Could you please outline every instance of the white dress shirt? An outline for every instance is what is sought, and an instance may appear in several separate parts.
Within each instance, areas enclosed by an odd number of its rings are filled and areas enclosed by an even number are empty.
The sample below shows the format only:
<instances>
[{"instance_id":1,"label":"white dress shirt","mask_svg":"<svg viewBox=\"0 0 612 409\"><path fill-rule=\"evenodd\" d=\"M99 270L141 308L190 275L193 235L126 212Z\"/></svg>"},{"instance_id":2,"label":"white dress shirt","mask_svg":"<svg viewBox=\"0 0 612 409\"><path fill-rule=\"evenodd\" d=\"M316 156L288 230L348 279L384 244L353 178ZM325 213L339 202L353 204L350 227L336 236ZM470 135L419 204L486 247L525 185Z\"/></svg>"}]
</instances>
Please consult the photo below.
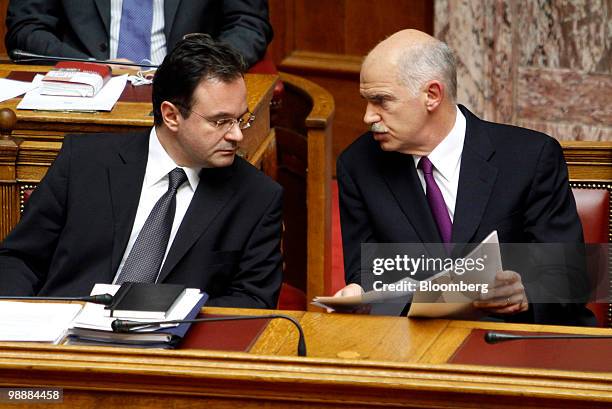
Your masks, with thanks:
<instances>
[{"instance_id":1,"label":"white dress shirt","mask_svg":"<svg viewBox=\"0 0 612 409\"><path fill-rule=\"evenodd\" d=\"M149 136L149 149L145 174L136 215L128 243L113 281L116 282L128 256L144 224L155 204L168 189L169 181L168 173L178 167L159 142L154 126ZM168 243L162 264L165 260L169 250L191 201L198 185L200 168L190 168L182 167L188 177L188 183L184 183L177 189L175 215Z\"/></svg>"},{"instance_id":2,"label":"white dress shirt","mask_svg":"<svg viewBox=\"0 0 612 409\"><path fill-rule=\"evenodd\" d=\"M152 63L157 65L161 64L167 52L164 30L165 21L164 16L164 0L153 0L153 17L151 31L151 43L150 58ZM123 0L111 0L111 12L109 44L110 55L110 59L117 59L117 53Z\"/></svg>"},{"instance_id":3,"label":"white dress shirt","mask_svg":"<svg viewBox=\"0 0 612 409\"><path fill-rule=\"evenodd\" d=\"M462 152L465 138L466 126L466 121L465 117L457 106L456 111L456 119L453 127L450 132L434 149L431 153L427 156L434 166L433 173L433 177L440 189L450 216L451 220L454 220L454 215L458 186ZM424 191L426 192L426 184L422 170L417 168L417 173ZM413 155L415 167L417 166L421 156Z\"/></svg>"}]
</instances>

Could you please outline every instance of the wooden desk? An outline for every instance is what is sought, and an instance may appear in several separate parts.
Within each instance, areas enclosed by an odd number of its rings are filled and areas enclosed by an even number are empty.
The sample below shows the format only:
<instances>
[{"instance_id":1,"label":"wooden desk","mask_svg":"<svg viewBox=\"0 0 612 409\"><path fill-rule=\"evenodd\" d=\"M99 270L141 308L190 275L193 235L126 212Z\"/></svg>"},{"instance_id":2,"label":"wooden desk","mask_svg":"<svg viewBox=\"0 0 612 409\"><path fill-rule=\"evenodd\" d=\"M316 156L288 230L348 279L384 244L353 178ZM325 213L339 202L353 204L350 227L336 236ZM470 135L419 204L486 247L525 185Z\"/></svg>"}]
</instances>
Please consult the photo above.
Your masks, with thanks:
<instances>
[{"instance_id":1,"label":"wooden desk","mask_svg":"<svg viewBox=\"0 0 612 409\"><path fill-rule=\"evenodd\" d=\"M517 325L440 320L413 320L405 318L338 315L309 312L292 312L305 329L309 358L295 357L296 331L282 320L272 321L247 353L195 350L136 350L117 348L75 347L5 343L0 345L0 386L43 386L64 388L64 403L53 407L178 407L201 407L210 403L222 408L250 407L284 408L341 407L426 407L449 408L571 407L592 408L612 406L612 363L609 372L583 372L448 364L449 359L473 328L506 329L533 331L609 334L611 330ZM268 313L260 311L207 308L205 312L217 314ZM357 352L362 359L340 359L337 354L342 351Z\"/></svg>"},{"instance_id":2,"label":"wooden desk","mask_svg":"<svg viewBox=\"0 0 612 409\"><path fill-rule=\"evenodd\" d=\"M65 133L121 132L148 129L153 125L152 108L151 102L125 102L120 100L111 112L83 113L74 113L43 111L16 110L20 97L0 103L0 109L9 108L17 114L18 122L12 133L12 140L3 140L0 136L0 218L0 239L1 241L17 222L19 218L24 190L39 182L58 153ZM268 161L272 161L276 153L274 149L274 134L270 128L270 113L269 108L274 86L279 77L274 75L246 74L245 79L247 84L249 109L257 116L253 126L245 131L244 139L240 146L239 154L257 166L265 167ZM44 72L50 68L46 66L32 66L0 64L0 77L6 77L12 72Z\"/></svg>"}]
</instances>

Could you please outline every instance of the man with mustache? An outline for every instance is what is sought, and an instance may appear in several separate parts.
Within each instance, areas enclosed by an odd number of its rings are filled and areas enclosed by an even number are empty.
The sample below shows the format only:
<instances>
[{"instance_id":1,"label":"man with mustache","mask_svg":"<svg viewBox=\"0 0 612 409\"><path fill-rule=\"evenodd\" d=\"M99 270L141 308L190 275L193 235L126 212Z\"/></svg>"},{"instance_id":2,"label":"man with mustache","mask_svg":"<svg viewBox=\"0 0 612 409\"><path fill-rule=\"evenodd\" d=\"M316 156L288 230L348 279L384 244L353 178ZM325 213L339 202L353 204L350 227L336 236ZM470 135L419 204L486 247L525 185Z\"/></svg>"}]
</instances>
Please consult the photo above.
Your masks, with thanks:
<instances>
[{"instance_id":1,"label":"man with mustache","mask_svg":"<svg viewBox=\"0 0 612 409\"><path fill-rule=\"evenodd\" d=\"M154 127L150 131L127 134L68 135L56 160L29 200L20 222L0 246L0 295L80 296L88 294L95 283L122 283L126 281L178 283L204 290L210 295L209 305L257 308L275 308L281 283L281 187L258 170L236 155L237 144L243 139L242 130L248 128L254 119L247 106L247 90L243 76L245 65L241 56L234 50L202 34L183 39L165 59L155 75L153 86Z\"/></svg>"},{"instance_id":2,"label":"man with mustache","mask_svg":"<svg viewBox=\"0 0 612 409\"><path fill-rule=\"evenodd\" d=\"M568 182L567 170L559 143L544 134L521 128L482 121L464 107L456 104L456 65L452 50L442 42L417 30L403 30L391 36L376 46L363 61L360 78L360 92L367 104L363 121L371 127L339 156L337 164L346 285L336 296L361 294L364 279L360 262L362 243L446 243L450 249L453 243L478 243L496 229L501 243L569 243L570 247L583 242L581 226ZM510 321L568 324L593 324L592 314L579 303L540 303L525 285L518 271L508 269L497 273L493 291L473 305L485 313Z\"/></svg>"}]
</instances>

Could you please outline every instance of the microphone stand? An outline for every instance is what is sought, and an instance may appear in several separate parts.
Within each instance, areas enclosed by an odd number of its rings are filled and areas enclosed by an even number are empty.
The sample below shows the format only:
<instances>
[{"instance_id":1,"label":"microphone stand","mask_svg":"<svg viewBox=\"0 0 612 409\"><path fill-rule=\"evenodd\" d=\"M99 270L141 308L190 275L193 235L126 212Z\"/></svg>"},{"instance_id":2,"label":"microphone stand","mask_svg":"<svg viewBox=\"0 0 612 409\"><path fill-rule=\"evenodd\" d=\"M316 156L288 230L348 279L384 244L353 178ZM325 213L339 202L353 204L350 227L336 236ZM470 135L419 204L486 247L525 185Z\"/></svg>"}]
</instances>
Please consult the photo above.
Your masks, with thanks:
<instances>
[{"instance_id":1,"label":"microphone stand","mask_svg":"<svg viewBox=\"0 0 612 409\"><path fill-rule=\"evenodd\" d=\"M102 294L98 295L79 297L48 297L26 296L0 296L0 300L10 300L14 301L18 300L27 301L68 301L89 302L98 304L109 305L113 302L113 296L109 294Z\"/></svg>"},{"instance_id":2,"label":"microphone stand","mask_svg":"<svg viewBox=\"0 0 612 409\"><path fill-rule=\"evenodd\" d=\"M201 323L202 322L229 321L247 320L268 319L284 319L290 321L297 329L299 334L297 350L297 356L307 356L305 339L302 327L295 319L289 316L278 314L269 314L271 315L251 316L241 316L219 317L202 318L189 320L174 320L168 321L142 322L117 319L113 321L111 325L113 332L128 333L136 329L141 329L150 326L155 326L163 324Z\"/></svg>"},{"instance_id":3,"label":"microphone stand","mask_svg":"<svg viewBox=\"0 0 612 409\"><path fill-rule=\"evenodd\" d=\"M519 335L489 331L484 334L484 339L486 343L491 344L508 341L534 339L612 339L612 335L596 335L574 334L559 334L537 335Z\"/></svg>"},{"instance_id":4,"label":"microphone stand","mask_svg":"<svg viewBox=\"0 0 612 409\"><path fill-rule=\"evenodd\" d=\"M152 68L158 68L158 65L150 64L145 64L129 62L120 62L105 60L98 60L91 58L88 59L84 58L77 58L54 56L48 56L26 52L21 50L14 50L11 54L15 63L24 63L46 61L70 61L96 63L125 66L132 66Z\"/></svg>"}]
</instances>

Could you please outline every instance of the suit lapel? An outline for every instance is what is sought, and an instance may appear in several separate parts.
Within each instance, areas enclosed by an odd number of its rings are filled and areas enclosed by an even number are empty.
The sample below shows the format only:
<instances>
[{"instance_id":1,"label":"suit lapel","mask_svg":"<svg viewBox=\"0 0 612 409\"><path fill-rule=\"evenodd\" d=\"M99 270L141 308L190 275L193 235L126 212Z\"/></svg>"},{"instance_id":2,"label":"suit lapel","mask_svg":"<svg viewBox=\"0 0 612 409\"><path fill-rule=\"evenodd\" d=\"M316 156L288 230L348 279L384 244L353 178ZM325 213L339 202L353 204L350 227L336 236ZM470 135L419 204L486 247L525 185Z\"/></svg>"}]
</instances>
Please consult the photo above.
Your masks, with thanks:
<instances>
[{"instance_id":1,"label":"suit lapel","mask_svg":"<svg viewBox=\"0 0 612 409\"><path fill-rule=\"evenodd\" d=\"M181 0L164 0L164 32L167 42L169 41L170 35L179 6Z\"/></svg>"},{"instance_id":2,"label":"suit lapel","mask_svg":"<svg viewBox=\"0 0 612 409\"><path fill-rule=\"evenodd\" d=\"M452 243L470 243L481 221L489 200L499 170L489 162L494 150L487 136L479 127L478 119L463 107L460 107L466 118L466 133L461 162L460 175L458 187L452 234Z\"/></svg>"},{"instance_id":3,"label":"suit lapel","mask_svg":"<svg viewBox=\"0 0 612 409\"><path fill-rule=\"evenodd\" d=\"M438 230L428 205L426 197L419 179L416 170L412 156L398 153L393 153L385 156L381 163L383 175L398 204L414 228L422 243L439 243L441 240Z\"/></svg>"},{"instance_id":4,"label":"suit lapel","mask_svg":"<svg viewBox=\"0 0 612 409\"><path fill-rule=\"evenodd\" d=\"M116 272L126 247L132 228L136 214L145 173L148 154L148 132L130 136L131 140L127 141L118 154L122 163L108 167L108 174L114 222L113 228L114 232L112 256L112 272Z\"/></svg>"},{"instance_id":5,"label":"suit lapel","mask_svg":"<svg viewBox=\"0 0 612 409\"><path fill-rule=\"evenodd\" d=\"M110 0L94 0L95 3L102 22L106 31L106 37L108 37L110 30Z\"/></svg>"},{"instance_id":6,"label":"suit lapel","mask_svg":"<svg viewBox=\"0 0 612 409\"><path fill-rule=\"evenodd\" d=\"M158 278L158 282L163 282L168 275L185 254L202 235L235 193L235 188L228 180L233 172L233 167L227 168L203 169L200 175L200 181L189 206L171 246Z\"/></svg>"}]
</instances>

